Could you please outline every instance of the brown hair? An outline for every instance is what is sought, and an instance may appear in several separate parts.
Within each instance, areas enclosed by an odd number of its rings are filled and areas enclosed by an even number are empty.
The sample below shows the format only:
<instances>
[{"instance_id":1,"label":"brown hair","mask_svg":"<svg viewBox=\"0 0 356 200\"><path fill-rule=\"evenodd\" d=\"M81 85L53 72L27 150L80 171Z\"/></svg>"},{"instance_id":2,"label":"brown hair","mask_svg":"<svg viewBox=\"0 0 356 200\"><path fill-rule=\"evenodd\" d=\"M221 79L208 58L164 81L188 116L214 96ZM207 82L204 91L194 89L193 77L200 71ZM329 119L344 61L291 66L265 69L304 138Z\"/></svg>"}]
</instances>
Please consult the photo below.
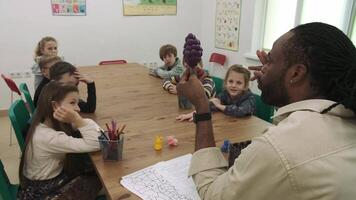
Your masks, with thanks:
<instances>
[{"instance_id":1,"label":"brown hair","mask_svg":"<svg viewBox=\"0 0 356 200\"><path fill-rule=\"evenodd\" d=\"M76 68L76 67L71 64L67 62L60 61L53 65L50 69L49 76L50 74L50 79L53 80L59 81L62 77L63 74L69 73L70 75L74 74L77 69Z\"/></svg>"},{"instance_id":2,"label":"brown hair","mask_svg":"<svg viewBox=\"0 0 356 200\"><path fill-rule=\"evenodd\" d=\"M176 57L177 57L177 50L175 46L168 44L161 46L159 52L160 59L163 60L163 58L167 55L171 53Z\"/></svg>"},{"instance_id":3,"label":"brown hair","mask_svg":"<svg viewBox=\"0 0 356 200\"><path fill-rule=\"evenodd\" d=\"M47 42L52 41L56 42L57 43L56 39L52 37L48 36L44 37L38 42L38 43L35 50L35 57L41 56L43 55L41 51L44 47Z\"/></svg>"},{"instance_id":4,"label":"brown hair","mask_svg":"<svg viewBox=\"0 0 356 200\"><path fill-rule=\"evenodd\" d=\"M44 66L45 66L50 63L58 61L57 62L62 61L62 59L60 57L56 56L42 56L39 61L39 66L41 70Z\"/></svg>"},{"instance_id":5,"label":"brown hair","mask_svg":"<svg viewBox=\"0 0 356 200\"><path fill-rule=\"evenodd\" d=\"M245 83L245 87L248 87L249 85L249 81L251 76L251 72L247 69L245 68L241 65L236 64L231 66L230 66L227 72L226 73L224 81L224 87L226 87L228 76L230 75L231 71L233 71L238 73L243 74Z\"/></svg>"},{"instance_id":6,"label":"brown hair","mask_svg":"<svg viewBox=\"0 0 356 200\"><path fill-rule=\"evenodd\" d=\"M23 184L23 175L24 163L26 159L26 154L28 145L31 141L34 133L39 124L44 122L46 119L50 120L53 129L57 131L64 131L67 135L71 135L74 131L70 123L64 123L57 120L53 117L54 110L53 109L52 102L61 102L65 98L68 93L73 92L78 92L78 88L72 84L66 84L55 81L50 81L43 89L39 97L39 98L35 114L34 114L25 142L25 149L22 154L20 163L19 172L20 184Z\"/></svg>"}]
</instances>

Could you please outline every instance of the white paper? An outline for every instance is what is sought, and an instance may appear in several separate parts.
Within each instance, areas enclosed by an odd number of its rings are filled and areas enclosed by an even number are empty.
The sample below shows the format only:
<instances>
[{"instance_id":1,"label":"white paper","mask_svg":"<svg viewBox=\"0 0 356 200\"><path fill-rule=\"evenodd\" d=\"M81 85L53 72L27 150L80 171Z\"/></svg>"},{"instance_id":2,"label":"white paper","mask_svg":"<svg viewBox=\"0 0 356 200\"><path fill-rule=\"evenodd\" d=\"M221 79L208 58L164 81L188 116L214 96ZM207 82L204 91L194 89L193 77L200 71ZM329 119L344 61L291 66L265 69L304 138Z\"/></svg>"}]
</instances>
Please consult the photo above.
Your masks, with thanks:
<instances>
[{"instance_id":1,"label":"white paper","mask_svg":"<svg viewBox=\"0 0 356 200\"><path fill-rule=\"evenodd\" d=\"M156 164L151 166L135 172L129 175L122 177L121 184L126 188L137 195L141 198L145 200L198 200L200 199L194 185L192 178L187 176L190 163L192 155L188 154L183 156L167 161L160 162Z\"/></svg>"}]
</instances>

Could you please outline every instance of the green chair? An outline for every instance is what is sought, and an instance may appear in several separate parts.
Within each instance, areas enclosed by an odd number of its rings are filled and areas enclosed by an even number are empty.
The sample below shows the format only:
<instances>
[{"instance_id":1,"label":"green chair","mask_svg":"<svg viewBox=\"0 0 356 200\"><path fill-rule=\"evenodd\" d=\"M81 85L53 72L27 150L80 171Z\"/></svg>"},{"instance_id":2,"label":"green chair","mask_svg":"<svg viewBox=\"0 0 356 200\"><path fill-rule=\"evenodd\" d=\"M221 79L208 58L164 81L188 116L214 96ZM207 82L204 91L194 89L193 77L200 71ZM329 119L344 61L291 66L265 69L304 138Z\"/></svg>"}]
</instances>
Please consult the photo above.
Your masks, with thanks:
<instances>
[{"instance_id":1,"label":"green chair","mask_svg":"<svg viewBox=\"0 0 356 200\"><path fill-rule=\"evenodd\" d=\"M20 91L22 92L25 97L27 105L28 105L29 110L32 116L32 113L33 115L35 109L33 101L30 93L26 84L27 83L21 83L19 86Z\"/></svg>"},{"instance_id":2,"label":"green chair","mask_svg":"<svg viewBox=\"0 0 356 200\"><path fill-rule=\"evenodd\" d=\"M262 119L271 123L272 122L272 118L271 118L274 114L274 107L266 104L264 103L259 95L255 94L254 94L256 101L256 116L261 119Z\"/></svg>"},{"instance_id":3,"label":"green chair","mask_svg":"<svg viewBox=\"0 0 356 200\"><path fill-rule=\"evenodd\" d=\"M12 126L14 129L21 151L25 150L24 149L24 138L28 129L28 122L30 118L30 115L27 109L23 100L16 100L11 106L8 111L8 115L10 119Z\"/></svg>"},{"instance_id":4,"label":"green chair","mask_svg":"<svg viewBox=\"0 0 356 200\"><path fill-rule=\"evenodd\" d=\"M217 95L221 93L223 90L224 82L222 78L220 78L213 76L212 79L214 81L215 85L216 93Z\"/></svg>"},{"instance_id":5,"label":"green chair","mask_svg":"<svg viewBox=\"0 0 356 200\"><path fill-rule=\"evenodd\" d=\"M0 196L0 200L16 200L18 189L19 186L14 184L11 184L5 171L1 159L0 161Z\"/></svg>"}]
</instances>

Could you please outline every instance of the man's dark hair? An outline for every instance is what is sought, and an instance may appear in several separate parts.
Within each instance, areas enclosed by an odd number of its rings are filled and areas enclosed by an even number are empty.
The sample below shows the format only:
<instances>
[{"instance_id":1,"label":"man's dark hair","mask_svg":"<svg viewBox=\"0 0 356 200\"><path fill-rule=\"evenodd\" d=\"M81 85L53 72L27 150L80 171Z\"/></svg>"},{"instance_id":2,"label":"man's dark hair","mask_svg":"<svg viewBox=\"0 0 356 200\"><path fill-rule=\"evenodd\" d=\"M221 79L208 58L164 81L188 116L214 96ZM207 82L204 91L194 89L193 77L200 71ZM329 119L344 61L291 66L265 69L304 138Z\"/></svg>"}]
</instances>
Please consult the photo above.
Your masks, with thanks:
<instances>
[{"instance_id":1,"label":"man's dark hair","mask_svg":"<svg viewBox=\"0 0 356 200\"><path fill-rule=\"evenodd\" d=\"M301 25L294 28L290 31L295 34L290 38L284 47L284 52L286 65L289 66L300 63L307 66L309 75L311 80L311 85L317 95L324 97L326 99L338 102L321 112L326 113L339 104L341 104L350 109L356 114L356 50L354 45L352 42L342 31L335 27L324 23L315 22Z\"/></svg>"},{"instance_id":2,"label":"man's dark hair","mask_svg":"<svg viewBox=\"0 0 356 200\"><path fill-rule=\"evenodd\" d=\"M51 67L49 75L50 75L50 79L53 80L59 81L61 78L63 74L70 73L70 75L74 74L75 70L76 72L76 66L75 68L72 64L65 62L58 62Z\"/></svg>"}]
</instances>

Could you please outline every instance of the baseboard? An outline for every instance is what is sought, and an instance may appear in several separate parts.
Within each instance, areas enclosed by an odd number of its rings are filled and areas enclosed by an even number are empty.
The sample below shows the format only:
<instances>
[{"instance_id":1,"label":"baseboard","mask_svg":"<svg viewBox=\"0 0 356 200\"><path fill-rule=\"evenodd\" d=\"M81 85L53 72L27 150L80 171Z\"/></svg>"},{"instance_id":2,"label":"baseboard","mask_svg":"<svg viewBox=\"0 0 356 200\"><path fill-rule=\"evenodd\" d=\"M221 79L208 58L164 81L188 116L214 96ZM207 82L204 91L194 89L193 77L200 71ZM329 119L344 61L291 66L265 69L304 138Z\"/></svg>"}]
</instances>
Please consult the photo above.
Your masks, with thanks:
<instances>
[{"instance_id":1,"label":"baseboard","mask_svg":"<svg viewBox=\"0 0 356 200\"><path fill-rule=\"evenodd\" d=\"M0 117L7 116L8 114L8 110L0 110Z\"/></svg>"}]
</instances>

